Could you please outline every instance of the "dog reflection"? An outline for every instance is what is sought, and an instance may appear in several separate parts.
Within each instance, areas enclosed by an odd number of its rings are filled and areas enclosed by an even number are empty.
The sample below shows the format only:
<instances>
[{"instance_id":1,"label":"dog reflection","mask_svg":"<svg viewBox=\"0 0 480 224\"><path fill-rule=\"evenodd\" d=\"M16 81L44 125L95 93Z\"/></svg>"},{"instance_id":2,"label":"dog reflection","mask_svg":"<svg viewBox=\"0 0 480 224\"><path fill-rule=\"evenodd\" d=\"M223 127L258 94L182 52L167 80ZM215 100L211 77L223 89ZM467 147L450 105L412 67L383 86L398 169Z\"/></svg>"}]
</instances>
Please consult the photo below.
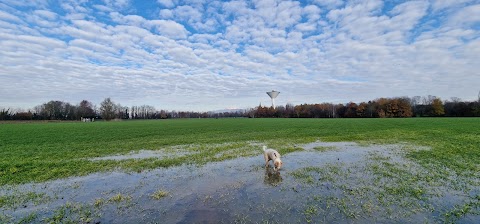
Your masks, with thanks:
<instances>
[{"instance_id":1,"label":"dog reflection","mask_svg":"<svg viewBox=\"0 0 480 224\"><path fill-rule=\"evenodd\" d=\"M274 186L278 186L282 181L283 180L281 176L279 171L269 166L265 168L265 170L264 183L270 185Z\"/></svg>"}]
</instances>

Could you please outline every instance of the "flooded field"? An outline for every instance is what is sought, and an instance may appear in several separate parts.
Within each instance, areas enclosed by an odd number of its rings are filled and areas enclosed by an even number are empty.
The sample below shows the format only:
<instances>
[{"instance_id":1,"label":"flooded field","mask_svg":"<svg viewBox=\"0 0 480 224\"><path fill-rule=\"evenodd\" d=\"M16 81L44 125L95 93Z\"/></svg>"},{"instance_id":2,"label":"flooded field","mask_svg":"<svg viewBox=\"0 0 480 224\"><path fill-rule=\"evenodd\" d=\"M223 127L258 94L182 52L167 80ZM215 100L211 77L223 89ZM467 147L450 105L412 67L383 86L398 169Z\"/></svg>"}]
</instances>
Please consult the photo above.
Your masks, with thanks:
<instances>
[{"instance_id":1,"label":"flooded field","mask_svg":"<svg viewBox=\"0 0 480 224\"><path fill-rule=\"evenodd\" d=\"M84 223L306 223L362 223L381 222L422 223L445 222L480 223L480 196L479 179L457 178L453 172L435 173L405 158L405 150L420 150L420 148L407 145L374 145L362 146L355 143L343 142L333 143L315 142L300 146L303 150L281 156L284 164L279 172L264 167L263 155L260 147L251 147L259 152L257 156L240 158L201 165L188 165L131 173L126 173L121 170L41 183L0 187L0 223L41 222L63 223L67 222ZM98 158L102 160L141 159L154 157L159 159L176 155L163 155L154 151L143 150L137 153ZM179 155L188 155L180 150Z\"/></svg>"}]
</instances>

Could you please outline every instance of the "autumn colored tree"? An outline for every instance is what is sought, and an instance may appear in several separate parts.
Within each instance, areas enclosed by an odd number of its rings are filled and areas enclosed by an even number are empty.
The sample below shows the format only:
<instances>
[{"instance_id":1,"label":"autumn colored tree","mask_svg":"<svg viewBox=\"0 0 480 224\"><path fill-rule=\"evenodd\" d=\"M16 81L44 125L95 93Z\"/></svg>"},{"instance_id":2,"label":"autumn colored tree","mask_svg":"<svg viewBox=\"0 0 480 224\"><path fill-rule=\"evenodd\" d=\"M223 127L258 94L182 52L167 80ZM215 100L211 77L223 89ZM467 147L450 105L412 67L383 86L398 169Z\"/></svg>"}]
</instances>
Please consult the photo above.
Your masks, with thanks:
<instances>
[{"instance_id":1,"label":"autumn colored tree","mask_svg":"<svg viewBox=\"0 0 480 224\"><path fill-rule=\"evenodd\" d=\"M357 117L357 107L358 107L356 103L351 102L346 105L346 110L344 116L345 117L352 118Z\"/></svg>"},{"instance_id":2,"label":"autumn colored tree","mask_svg":"<svg viewBox=\"0 0 480 224\"><path fill-rule=\"evenodd\" d=\"M301 118L305 118L312 117L312 110L313 106L308 104L302 104L294 107L294 109L296 117Z\"/></svg>"},{"instance_id":3,"label":"autumn colored tree","mask_svg":"<svg viewBox=\"0 0 480 224\"><path fill-rule=\"evenodd\" d=\"M398 110L397 117L412 117L413 115L412 106L409 99L405 97L403 98L398 98Z\"/></svg>"},{"instance_id":4,"label":"autumn colored tree","mask_svg":"<svg viewBox=\"0 0 480 224\"><path fill-rule=\"evenodd\" d=\"M356 116L359 117L368 117L367 112L368 104L364 102L361 102L358 106L356 112Z\"/></svg>"},{"instance_id":5,"label":"autumn colored tree","mask_svg":"<svg viewBox=\"0 0 480 224\"><path fill-rule=\"evenodd\" d=\"M445 114L444 107L443 103L440 98L436 98L432 101L431 108L432 106L432 110L431 112L433 116L443 116Z\"/></svg>"},{"instance_id":6,"label":"autumn colored tree","mask_svg":"<svg viewBox=\"0 0 480 224\"><path fill-rule=\"evenodd\" d=\"M390 101L386 98L378 98L380 99L376 99L374 103L375 107L375 111L376 117L383 118L387 117L387 105L389 102Z\"/></svg>"}]
</instances>

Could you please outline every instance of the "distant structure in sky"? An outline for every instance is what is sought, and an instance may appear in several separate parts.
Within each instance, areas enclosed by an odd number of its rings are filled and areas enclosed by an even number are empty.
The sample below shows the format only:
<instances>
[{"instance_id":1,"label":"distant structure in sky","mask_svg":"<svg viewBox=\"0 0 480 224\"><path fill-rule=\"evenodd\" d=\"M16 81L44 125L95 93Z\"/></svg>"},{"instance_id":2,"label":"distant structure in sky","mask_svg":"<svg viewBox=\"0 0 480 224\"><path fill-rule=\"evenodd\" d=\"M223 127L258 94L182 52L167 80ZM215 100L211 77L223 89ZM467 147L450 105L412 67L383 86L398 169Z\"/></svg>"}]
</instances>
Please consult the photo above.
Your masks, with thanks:
<instances>
[{"instance_id":1,"label":"distant structure in sky","mask_svg":"<svg viewBox=\"0 0 480 224\"><path fill-rule=\"evenodd\" d=\"M275 99L278 95L280 92L273 90L269 92L266 92L270 97L272 101L272 106L273 108L277 107L275 105Z\"/></svg>"}]
</instances>

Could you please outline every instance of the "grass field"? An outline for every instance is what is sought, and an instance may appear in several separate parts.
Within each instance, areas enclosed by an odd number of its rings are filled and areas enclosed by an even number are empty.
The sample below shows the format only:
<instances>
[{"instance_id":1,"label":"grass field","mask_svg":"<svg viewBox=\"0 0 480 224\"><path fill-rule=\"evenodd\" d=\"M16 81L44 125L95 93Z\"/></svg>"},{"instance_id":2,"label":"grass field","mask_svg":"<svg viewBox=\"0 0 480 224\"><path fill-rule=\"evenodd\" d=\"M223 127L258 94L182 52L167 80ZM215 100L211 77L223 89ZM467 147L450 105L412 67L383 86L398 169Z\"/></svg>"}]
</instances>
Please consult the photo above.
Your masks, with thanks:
<instances>
[{"instance_id":1,"label":"grass field","mask_svg":"<svg viewBox=\"0 0 480 224\"><path fill-rule=\"evenodd\" d=\"M250 143L255 142L275 147L286 153L298 150L294 145L318 140L325 141L352 141L366 144L377 143L410 143L421 146L430 146L432 150L413 150L406 155L426 167L438 167L455 171L460 176L478 176L480 172L480 118L409 118L407 119L196 119L174 120L154 120L82 123L77 122L33 123L0 123L0 185L17 184L31 182L40 182L55 179L117 169L140 170L177 165L187 162L201 164L206 162L230 159L236 156L248 156L259 152L251 149ZM182 156L174 158L112 161L108 160L93 161L88 159L108 155L121 154L144 149L150 150L171 149L182 145L186 150L196 152L186 161ZM221 151L236 149L236 154L226 153L222 156L218 156Z\"/></svg>"},{"instance_id":2,"label":"grass field","mask_svg":"<svg viewBox=\"0 0 480 224\"><path fill-rule=\"evenodd\" d=\"M449 223L479 223L480 214L480 118L344 119L239 119L188 119L83 123L75 122L0 123L0 223L57 223L122 222L149 222L153 220L165 220L188 223L210 217L214 222L241 223L346 223L350 222ZM283 156L285 165L281 172L273 173L263 166L260 150L263 144L278 149Z\"/></svg>"}]
</instances>

